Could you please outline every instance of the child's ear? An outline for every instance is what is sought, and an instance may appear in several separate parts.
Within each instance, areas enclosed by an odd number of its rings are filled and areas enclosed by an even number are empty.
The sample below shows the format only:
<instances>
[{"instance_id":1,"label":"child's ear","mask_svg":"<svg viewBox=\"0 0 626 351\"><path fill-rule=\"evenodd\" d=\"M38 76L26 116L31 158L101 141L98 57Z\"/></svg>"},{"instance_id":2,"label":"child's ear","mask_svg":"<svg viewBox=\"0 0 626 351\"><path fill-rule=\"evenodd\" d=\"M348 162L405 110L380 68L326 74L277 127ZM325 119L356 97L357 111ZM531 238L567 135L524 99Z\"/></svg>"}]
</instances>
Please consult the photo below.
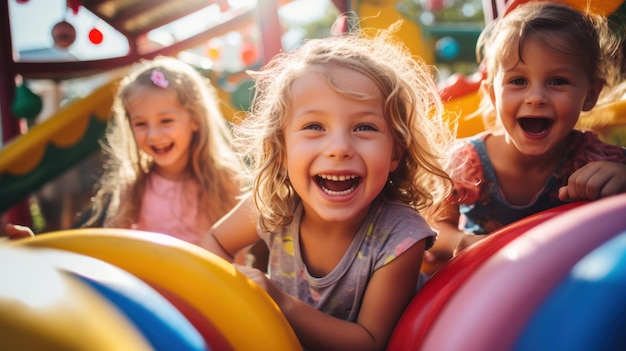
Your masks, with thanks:
<instances>
[{"instance_id":1,"label":"child's ear","mask_svg":"<svg viewBox=\"0 0 626 351\"><path fill-rule=\"evenodd\" d=\"M398 145L396 144L394 148L390 164L390 167L389 172L394 172L398 167L404 153L403 149Z\"/></svg>"},{"instance_id":2,"label":"child's ear","mask_svg":"<svg viewBox=\"0 0 626 351\"><path fill-rule=\"evenodd\" d=\"M582 111L588 111L592 109L596 104L598 100L600 94L604 86L604 82L600 80L595 81L591 82L589 87L582 107Z\"/></svg>"},{"instance_id":3,"label":"child's ear","mask_svg":"<svg viewBox=\"0 0 626 351\"><path fill-rule=\"evenodd\" d=\"M495 96L492 84L486 80L482 80L480 85L480 89L483 96L488 96L493 105L495 105Z\"/></svg>"},{"instance_id":4,"label":"child's ear","mask_svg":"<svg viewBox=\"0 0 626 351\"><path fill-rule=\"evenodd\" d=\"M193 132L197 132L199 130L199 126L197 121L196 120L192 120L192 130Z\"/></svg>"}]
</instances>

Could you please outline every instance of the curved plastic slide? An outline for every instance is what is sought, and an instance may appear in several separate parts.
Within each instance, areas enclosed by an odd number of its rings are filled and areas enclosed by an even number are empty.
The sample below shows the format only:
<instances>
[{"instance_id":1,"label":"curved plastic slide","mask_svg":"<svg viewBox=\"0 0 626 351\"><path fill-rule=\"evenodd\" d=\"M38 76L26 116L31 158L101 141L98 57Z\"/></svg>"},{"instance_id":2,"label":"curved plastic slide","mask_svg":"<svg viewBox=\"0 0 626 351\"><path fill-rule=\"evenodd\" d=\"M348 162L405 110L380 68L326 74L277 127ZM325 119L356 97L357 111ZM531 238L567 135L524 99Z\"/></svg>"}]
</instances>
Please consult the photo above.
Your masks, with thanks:
<instances>
[{"instance_id":1,"label":"curved plastic slide","mask_svg":"<svg viewBox=\"0 0 626 351\"><path fill-rule=\"evenodd\" d=\"M105 131L106 125L111 116L111 108L116 88L120 77L116 75L106 83L96 89L86 97L70 102L47 120L33 127L25 134L11 141L0 150L0 212L4 211L47 182L68 169L95 151L100 147L98 141Z\"/></svg>"}]
</instances>

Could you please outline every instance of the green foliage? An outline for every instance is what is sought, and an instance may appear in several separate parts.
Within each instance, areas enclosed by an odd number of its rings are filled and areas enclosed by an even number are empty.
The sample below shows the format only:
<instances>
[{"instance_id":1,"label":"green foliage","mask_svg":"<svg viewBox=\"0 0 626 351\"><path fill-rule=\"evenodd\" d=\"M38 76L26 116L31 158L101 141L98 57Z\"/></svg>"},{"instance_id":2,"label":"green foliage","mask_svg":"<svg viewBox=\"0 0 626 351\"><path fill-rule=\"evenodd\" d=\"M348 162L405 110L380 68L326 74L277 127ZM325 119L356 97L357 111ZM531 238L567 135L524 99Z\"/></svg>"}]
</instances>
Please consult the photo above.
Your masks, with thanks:
<instances>
[{"instance_id":1,"label":"green foliage","mask_svg":"<svg viewBox=\"0 0 626 351\"><path fill-rule=\"evenodd\" d=\"M399 0L396 5L399 11L408 18L425 26L441 24L460 23L470 23L484 25L484 17L482 9L482 0L440 0L436 1L424 0ZM442 7L438 9L432 9L427 5L434 2L442 2Z\"/></svg>"}]
</instances>

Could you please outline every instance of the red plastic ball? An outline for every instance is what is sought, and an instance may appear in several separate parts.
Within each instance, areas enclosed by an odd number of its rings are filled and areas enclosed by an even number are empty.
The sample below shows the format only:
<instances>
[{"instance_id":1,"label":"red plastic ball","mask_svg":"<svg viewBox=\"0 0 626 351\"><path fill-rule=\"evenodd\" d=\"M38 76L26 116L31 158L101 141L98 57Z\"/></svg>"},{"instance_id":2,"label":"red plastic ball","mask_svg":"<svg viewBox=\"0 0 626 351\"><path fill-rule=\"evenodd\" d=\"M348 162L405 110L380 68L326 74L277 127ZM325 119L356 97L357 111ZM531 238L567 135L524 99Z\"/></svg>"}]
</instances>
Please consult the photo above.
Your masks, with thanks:
<instances>
[{"instance_id":1,"label":"red plastic ball","mask_svg":"<svg viewBox=\"0 0 626 351\"><path fill-rule=\"evenodd\" d=\"M241 48L240 51L241 58L244 65L249 66L256 62L258 58L256 46L254 44L250 43L244 43Z\"/></svg>"},{"instance_id":2,"label":"red plastic ball","mask_svg":"<svg viewBox=\"0 0 626 351\"><path fill-rule=\"evenodd\" d=\"M103 40L103 36L102 32L98 29L96 28L92 28L94 29L91 29L88 35L90 42L96 45L100 44Z\"/></svg>"}]
</instances>

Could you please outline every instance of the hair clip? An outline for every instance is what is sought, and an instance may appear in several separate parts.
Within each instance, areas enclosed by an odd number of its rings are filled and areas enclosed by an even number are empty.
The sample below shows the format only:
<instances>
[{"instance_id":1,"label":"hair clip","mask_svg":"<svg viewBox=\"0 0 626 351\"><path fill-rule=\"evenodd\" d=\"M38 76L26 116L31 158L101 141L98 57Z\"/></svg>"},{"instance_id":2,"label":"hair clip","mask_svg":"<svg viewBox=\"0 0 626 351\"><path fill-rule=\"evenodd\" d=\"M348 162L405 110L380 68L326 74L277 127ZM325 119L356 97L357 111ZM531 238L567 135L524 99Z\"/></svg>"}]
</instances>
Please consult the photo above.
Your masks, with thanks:
<instances>
[{"instance_id":1,"label":"hair clip","mask_svg":"<svg viewBox=\"0 0 626 351\"><path fill-rule=\"evenodd\" d=\"M157 86L163 88L167 88L170 82L166 79L164 73L156 69L152 71L150 79Z\"/></svg>"}]
</instances>

